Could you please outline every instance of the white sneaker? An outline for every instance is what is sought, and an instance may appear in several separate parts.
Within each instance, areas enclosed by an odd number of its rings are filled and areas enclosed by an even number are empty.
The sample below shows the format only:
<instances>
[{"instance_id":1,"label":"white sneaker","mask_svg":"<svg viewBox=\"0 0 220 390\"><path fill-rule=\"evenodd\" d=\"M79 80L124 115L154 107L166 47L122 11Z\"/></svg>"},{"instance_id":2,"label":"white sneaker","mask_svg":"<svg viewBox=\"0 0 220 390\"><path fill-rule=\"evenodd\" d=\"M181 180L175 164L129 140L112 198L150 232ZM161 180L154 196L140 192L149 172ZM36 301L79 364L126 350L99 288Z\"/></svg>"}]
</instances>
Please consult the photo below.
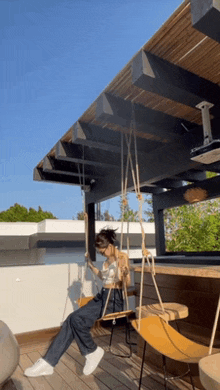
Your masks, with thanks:
<instances>
[{"instance_id":1,"label":"white sneaker","mask_svg":"<svg viewBox=\"0 0 220 390\"><path fill-rule=\"evenodd\" d=\"M85 356L86 360L86 363L84 367L83 372L84 375L88 375L92 374L95 369L96 369L104 354L104 350L102 348L98 347L97 348L94 352L89 354Z\"/></svg>"},{"instance_id":2,"label":"white sneaker","mask_svg":"<svg viewBox=\"0 0 220 390\"><path fill-rule=\"evenodd\" d=\"M31 367L27 368L24 372L24 374L25 376L34 377L45 375L49 375L53 374L54 370L53 366L52 366L42 358L38 359L35 364Z\"/></svg>"}]
</instances>

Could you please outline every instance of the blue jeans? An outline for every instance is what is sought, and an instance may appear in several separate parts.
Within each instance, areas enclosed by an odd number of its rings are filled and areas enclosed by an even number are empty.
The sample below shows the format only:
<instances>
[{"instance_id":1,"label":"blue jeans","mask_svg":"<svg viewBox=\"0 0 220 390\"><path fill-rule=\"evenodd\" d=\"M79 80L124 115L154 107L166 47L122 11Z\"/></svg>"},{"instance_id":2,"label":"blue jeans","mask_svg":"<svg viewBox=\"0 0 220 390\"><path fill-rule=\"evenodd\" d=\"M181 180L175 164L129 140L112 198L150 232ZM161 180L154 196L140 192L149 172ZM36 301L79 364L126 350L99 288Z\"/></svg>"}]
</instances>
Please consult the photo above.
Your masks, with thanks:
<instances>
[{"instance_id":1,"label":"blue jeans","mask_svg":"<svg viewBox=\"0 0 220 390\"><path fill-rule=\"evenodd\" d=\"M84 306L75 311L68 316L64 322L60 331L51 344L47 352L43 358L51 365L54 367L58 362L60 358L70 345L75 338L75 340L82 355L86 355L95 351L97 347L91 336L90 331L96 320L102 317L102 315L108 295L109 289L102 288L101 292L96 295L93 299ZM121 311L123 310L123 303L122 290L112 289L109 300L108 306L105 314Z\"/></svg>"}]
</instances>

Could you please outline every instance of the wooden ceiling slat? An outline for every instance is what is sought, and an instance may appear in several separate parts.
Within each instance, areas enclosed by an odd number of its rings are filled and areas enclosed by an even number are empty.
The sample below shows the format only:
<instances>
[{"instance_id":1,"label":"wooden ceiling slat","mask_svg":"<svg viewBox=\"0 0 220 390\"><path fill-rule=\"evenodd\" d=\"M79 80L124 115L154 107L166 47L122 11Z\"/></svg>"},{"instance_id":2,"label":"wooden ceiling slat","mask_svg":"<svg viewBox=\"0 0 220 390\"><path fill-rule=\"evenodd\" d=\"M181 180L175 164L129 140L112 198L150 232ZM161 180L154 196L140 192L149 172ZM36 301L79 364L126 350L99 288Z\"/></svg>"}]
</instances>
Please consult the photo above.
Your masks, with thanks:
<instances>
[{"instance_id":1,"label":"wooden ceiling slat","mask_svg":"<svg viewBox=\"0 0 220 390\"><path fill-rule=\"evenodd\" d=\"M120 85L124 84L125 81L126 83L127 78L130 73L130 66L126 66L126 67L123 72L122 71L119 78L119 75L117 76L116 77L113 81L106 89L107 92L111 92L112 93L113 91L117 91L117 88L121 86Z\"/></svg>"},{"instance_id":2,"label":"wooden ceiling slat","mask_svg":"<svg viewBox=\"0 0 220 390\"><path fill-rule=\"evenodd\" d=\"M210 81L215 82L216 84L216 80L213 79L216 78L215 70L214 72L213 67L210 70L210 63L211 61L213 65L219 65L218 58L220 55L220 45L217 45L216 42L210 42L210 39L203 42L200 47L197 48L181 61L180 66L181 66L188 69L186 70L192 71L189 69L193 69L193 72L197 74L201 77L203 77L207 79L207 70L209 70L210 74ZM206 54L201 59L201 51Z\"/></svg>"},{"instance_id":3,"label":"wooden ceiling slat","mask_svg":"<svg viewBox=\"0 0 220 390\"><path fill-rule=\"evenodd\" d=\"M196 31L197 30L192 30L192 27L190 23L190 12L186 17L182 17L176 25L172 26L167 34L159 40L155 46L153 47L148 43L144 46L144 50L149 51L156 55L160 56L167 59L167 60L171 59L173 51L176 52L177 48L183 43L185 39L193 33L196 35L201 37L202 34Z\"/></svg>"},{"instance_id":4,"label":"wooden ceiling slat","mask_svg":"<svg viewBox=\"0 0 220 390\"><path fill-rule=\"evenodd\" d=\"M159 44L159 42L163 40L169 33L169 32L175 23L178 23L179 19L183 17L184 17L185 13L187 14L190 7L189 1L186 1L184 5L184 3L180 5L180 6L162 26L154 35L143 47L144 51L147 45L147 50L151 50Z\"/></svg>"}]
</instances>

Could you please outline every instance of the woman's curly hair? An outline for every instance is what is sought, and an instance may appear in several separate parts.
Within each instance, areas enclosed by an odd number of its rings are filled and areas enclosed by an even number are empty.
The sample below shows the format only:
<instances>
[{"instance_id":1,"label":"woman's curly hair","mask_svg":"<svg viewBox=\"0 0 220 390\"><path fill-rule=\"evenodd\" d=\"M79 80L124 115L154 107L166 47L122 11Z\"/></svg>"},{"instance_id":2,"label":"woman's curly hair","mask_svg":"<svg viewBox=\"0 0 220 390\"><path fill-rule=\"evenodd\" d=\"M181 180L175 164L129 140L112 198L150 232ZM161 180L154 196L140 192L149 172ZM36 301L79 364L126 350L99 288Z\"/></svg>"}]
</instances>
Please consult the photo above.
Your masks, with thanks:
<instances>
[{"instance_id":1,"label":"woman's curly hair","mask_svg":"<svg viewBox=\"0 0 220 390\"><path fill-rule=\"evenodd\" d=\"M95 247L100 248L107 248L109 244L113 244L114 246L116 239L116 233L114 232L118 229L104 228L106 229L101 229L101 231L97 234L95 242Z\"/></svg>"}]
</instances>

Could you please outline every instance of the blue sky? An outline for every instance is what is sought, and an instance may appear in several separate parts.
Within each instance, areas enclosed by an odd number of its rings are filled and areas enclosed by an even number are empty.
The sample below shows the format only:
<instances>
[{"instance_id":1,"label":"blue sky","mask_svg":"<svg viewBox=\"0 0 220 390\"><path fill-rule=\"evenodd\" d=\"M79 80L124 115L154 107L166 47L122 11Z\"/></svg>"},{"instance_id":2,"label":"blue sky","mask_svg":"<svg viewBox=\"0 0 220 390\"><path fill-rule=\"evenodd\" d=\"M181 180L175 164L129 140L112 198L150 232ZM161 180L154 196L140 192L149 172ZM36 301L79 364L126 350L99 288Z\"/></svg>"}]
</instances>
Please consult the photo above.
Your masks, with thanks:
<instances>
[{"instance_id":1,"label":"blue sky","mask_svg":"<svg viewBox=\"0 0 220 390\"><path fill-rule=\"evenodd\" d=\"M28 208L33 207L37 209L39 205L46 211L51 211L58 219L70 219L83 209L80 187L33 181L33 169L97 97L115 76L160 27L181 3L181 0L43 0L0 0L0 7L0 134L0 211L6 210L16 202ZM102 203L102 211L109 209L109 213L119 218L119 199L115 198ZM136 196L130 196L130 207L137 209Z\"/></svg>"}]
</instances>

